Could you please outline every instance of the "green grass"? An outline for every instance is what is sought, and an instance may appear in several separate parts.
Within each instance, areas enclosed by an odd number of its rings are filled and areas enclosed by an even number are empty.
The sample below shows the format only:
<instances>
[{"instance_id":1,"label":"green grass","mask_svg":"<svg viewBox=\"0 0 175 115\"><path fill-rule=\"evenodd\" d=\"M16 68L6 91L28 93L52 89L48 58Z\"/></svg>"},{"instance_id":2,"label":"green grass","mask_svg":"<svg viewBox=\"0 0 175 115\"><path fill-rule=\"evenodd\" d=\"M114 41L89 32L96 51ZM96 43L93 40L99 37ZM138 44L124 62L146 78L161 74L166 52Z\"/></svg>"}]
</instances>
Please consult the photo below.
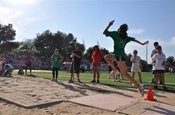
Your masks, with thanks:
<instances>
[{"instance_id":1,"label":"green grass","mask_svg":"<svg viewBox=\"0 0 175 115\"><path fill-rule=\"evenodd\" d=\"M106 85L120 88L122 87L129 88L133 88L133 87L130 82L126 80L122 80L122 82L113 82L113 81L112 77L111 79L107 79L108 74L106 73L108 72L101 72L100 83L101 84L102 84ZM165 73L165 79L166 85L168 88L170 93L171 92L175 92L175 74L169 75L169 73ZM143 72L142 75L142 80L145 85L145 88L149 88L147 87L152 86L152 84L150 84L152 77L152 76L151 72ZM40 78L51 79L52 75L51 71L46 71L38 72L34 71L31 73L35 76ZM84 72L86 73L81 73L80 76L80 80L85 83L90 83L90 82L92 79L92 74L89 72ZM59 76L58 78L59 80L68 81L70 77L70 73L63 71L59 71ZM13 76L17 75L17 71L14 71L13 74ZM138 77L136 74L135 78L138 82ZM163 90L161 89L162 87L160 86L160 90ZM75 79L76 81L76 76Z\"/></svg>"}]
</instances>

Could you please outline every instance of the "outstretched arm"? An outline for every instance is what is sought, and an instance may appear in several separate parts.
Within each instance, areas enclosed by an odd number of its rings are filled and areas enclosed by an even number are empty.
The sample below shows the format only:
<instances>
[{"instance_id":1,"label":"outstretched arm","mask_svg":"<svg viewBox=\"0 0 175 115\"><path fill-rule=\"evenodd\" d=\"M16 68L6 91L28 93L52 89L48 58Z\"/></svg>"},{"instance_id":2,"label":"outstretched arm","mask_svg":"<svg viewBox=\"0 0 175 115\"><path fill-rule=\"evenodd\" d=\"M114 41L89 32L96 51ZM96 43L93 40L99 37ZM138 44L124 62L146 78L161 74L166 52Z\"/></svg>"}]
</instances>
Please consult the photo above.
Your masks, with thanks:
<instances>
[{"instance_id":1,"label":"outstretched arm","mask_svg":"<svg viewBox=\"0 0 175 115\"><path fill-rule=\"evenodd\" d=\"M111 24L112 26L115 20L111 20L113 21L110 21L108 25L103 32L104 35L106 35L106 33L111 26Z\"/></svg>"},{"instance_id":2,"label":"outstretched arm","mask_svg":"<svg viewBox=\"0 0 175 115\"><path fill-rule=\"evenodd\" d=\"M145 45L149 43L149 41L147 41L143 43L135 39L134 42L139 43L137 44Z\"/></svg>"}]
</instances>

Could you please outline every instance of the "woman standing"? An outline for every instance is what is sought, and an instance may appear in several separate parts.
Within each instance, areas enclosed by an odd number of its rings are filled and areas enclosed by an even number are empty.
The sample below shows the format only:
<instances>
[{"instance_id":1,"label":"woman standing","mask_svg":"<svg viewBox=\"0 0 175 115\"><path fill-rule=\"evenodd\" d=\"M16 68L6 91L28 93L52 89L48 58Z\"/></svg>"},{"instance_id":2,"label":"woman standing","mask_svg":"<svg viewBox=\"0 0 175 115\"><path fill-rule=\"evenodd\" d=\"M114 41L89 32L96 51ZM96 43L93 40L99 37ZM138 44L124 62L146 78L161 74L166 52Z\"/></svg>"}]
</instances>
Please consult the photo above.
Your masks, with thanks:
<instances>
[{"instance_id":1,"label":"woman standing","mask_svg":"<svg viewBox=\"0 0 175 115\"><path fill-rule=\"evenodd\" d=\"M93 49L93 54L92 55L93 63L92 61L93 70L92 68L93 72L93 80L90 82L95 82L100 83L99 79L100 77L100 64L101 56L101 52L98 46L99 45L95 45Z\"/></svg>"}]
</instances>

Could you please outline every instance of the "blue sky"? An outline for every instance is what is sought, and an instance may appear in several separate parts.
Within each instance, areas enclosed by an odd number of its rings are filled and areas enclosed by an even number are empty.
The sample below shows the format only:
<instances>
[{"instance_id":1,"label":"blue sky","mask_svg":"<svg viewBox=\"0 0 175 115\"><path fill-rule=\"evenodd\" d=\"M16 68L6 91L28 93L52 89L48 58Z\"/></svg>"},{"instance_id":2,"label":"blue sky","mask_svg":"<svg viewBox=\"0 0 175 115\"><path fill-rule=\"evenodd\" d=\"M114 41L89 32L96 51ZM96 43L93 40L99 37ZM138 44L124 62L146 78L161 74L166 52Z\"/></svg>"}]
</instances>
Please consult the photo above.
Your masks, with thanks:
<instances>
[{"instance_id":1,"label":"blue sky","mask_svg":"<svg viewBox=\"0 0 175 115\"><path fill-rule=\"evenodd\" d=\"M150 54L153 47L153 42L158 41L162 47L164 52L168 58L168 56L175 56L175 0L0 0L0 23L5 24L12 23L17 32L16 41L23 41L26 39L36 38L36 33L41 33L44 31L49 29L52 32L60 31L66 33L72 33L76 37L78 42L83 43L83 39L87 48L97 44L97 40L101 46L109 50L109 51L113 51L113 42L111 38L105 37L102 33L105 27L106 27L110 20L115 20L114 25L108 30L116 30L122 23L126 23L129 25L129 29L128 34L133 37L143 42L149 40L150 42L148 46L148 62L150 62ZM132 52L133 50L137 49L142 59L146 60L146 46L142 46L132 42L127 45L125 50L127 54Z\"/></svg>"}]
</instances>

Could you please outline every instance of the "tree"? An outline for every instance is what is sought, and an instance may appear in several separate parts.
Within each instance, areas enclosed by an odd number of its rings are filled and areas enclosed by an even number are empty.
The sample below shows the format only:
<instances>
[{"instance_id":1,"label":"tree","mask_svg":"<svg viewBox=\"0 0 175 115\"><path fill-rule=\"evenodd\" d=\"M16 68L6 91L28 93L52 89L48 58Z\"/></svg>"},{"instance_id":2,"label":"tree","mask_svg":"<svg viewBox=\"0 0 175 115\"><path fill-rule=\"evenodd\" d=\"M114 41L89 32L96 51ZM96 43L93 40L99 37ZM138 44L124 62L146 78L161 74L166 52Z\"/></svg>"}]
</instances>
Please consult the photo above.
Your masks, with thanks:
<instances>
[{"instance_id":1,"label":"tree","mask_svg":"<svg viewBox=\"0 0 175 115\"><path fill-rule=\"evenodd\" d=\"M55 49L57 48L62 56L64 56L65 59L68 59L69 58L71 53L74 49L74 44L77 43L80 45L80 49L81 49L83 53L85 49L83 44L78 43L76 39L73 35L74 34L68 33L70 34L66 34L62 32L58 31L55 33L50 32L50 30L47 30L45 31L41 34L38 33L36 36L36 38L34 40L34 45L37 51L39 51L41 52L37 55L40 56L49 56L49 57L53 54Z\"/></svg>"},{"instance_id":2,"label":"tree","mask_svg":"<svg viewBox=\"0 0 175 115\"><path fill-rule=\"evenodd\" d=\"M170 66L175 66L175 58L173 56L169 56L168 58L167 56L166 63Z\"/></svg>"},{"instance_id":3,"label":"tree","mask_svg":"<svg viewBox=\"0 0 175 115\"><path fill-rule=\"evenodd\" d=\"M20 43L19 51L23 53L21 54L27 54L25 53L29 52L33 54L39 53L39 51L37 51L34 43L35 40L33 39L26 39L26 40Z\"/></svg>"},{"instance_id":4,"label":"tree","mask_svg":"<svg viewBox=\"0 0 175 115\"><path fill-rule=\"evenodd\" d=\"M14 40L15 40L16 32L13 28L13 25L12 24L4 25L0 24L0 48L2 53L4 53L6 51L11 51L11 50L16 48L19 47L19 42L10 42Z\"/></svg>"}]
</instances>

